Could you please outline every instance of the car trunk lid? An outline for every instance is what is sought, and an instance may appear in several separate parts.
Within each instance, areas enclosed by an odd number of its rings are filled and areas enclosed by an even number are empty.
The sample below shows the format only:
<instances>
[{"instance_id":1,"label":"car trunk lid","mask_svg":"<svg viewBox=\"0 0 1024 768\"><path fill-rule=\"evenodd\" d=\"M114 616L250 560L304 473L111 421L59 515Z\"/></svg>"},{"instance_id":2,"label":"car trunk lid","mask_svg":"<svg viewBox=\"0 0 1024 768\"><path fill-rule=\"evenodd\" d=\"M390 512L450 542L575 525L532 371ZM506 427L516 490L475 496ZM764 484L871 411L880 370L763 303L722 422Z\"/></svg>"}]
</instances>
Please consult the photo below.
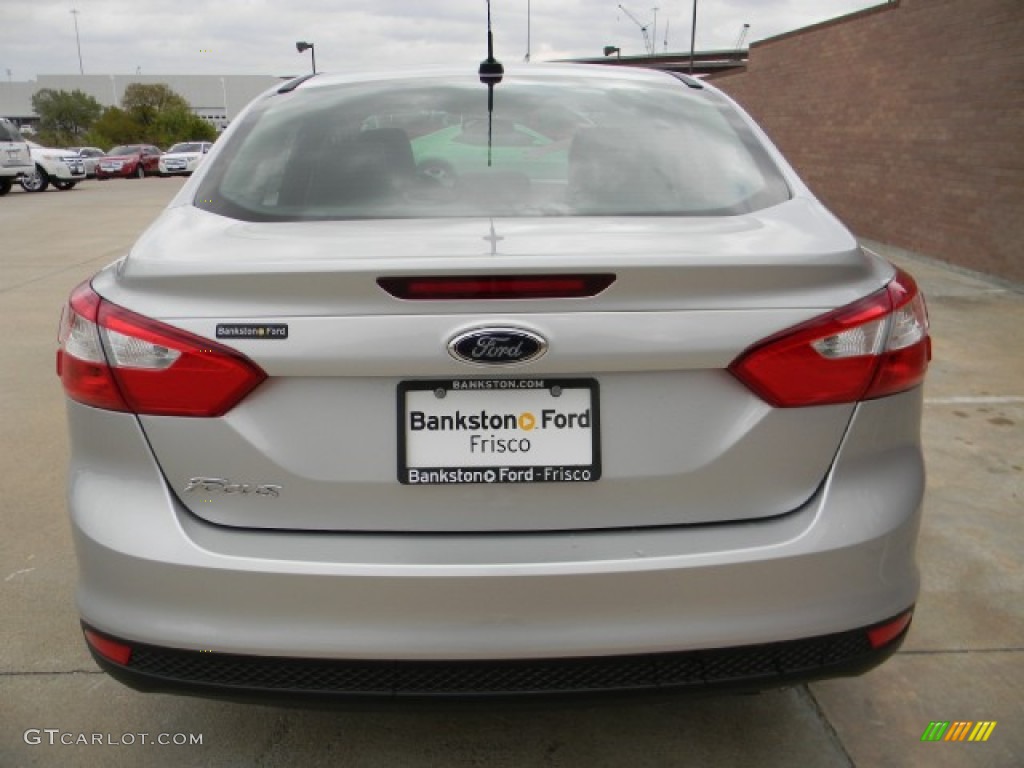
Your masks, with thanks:
<instances>
[{"instance_id":1,"label":"car trunk lid","mask_svg":"<svg viewBox=\"0 0 1024 768\"><path fill-rule=\"evenodd\" d=\"M191 512L214 523L241 527L333 531L487 532L602 529L733 522L782 515L802 505L823 482L855 406L850 404L784 409L768 406L727 371L729 364L758 340L876 291L892 272L866 256L833 220L809 201L797 200L757 214L717 219L467 220L242 224L187 207L169 210L140 242L130 258L94 281L95 290L113 303L238 350L268 373L268 379L221 418L139 417L171 488ZM408 276L543 275L614 274L614 283L590 298L408 301L381 290L379 279ZM485 367L451 354L452 340L481 329L504 329L539 336L547 352L515 367ZM486 440L529 439L539 464L486 451ZM414 429L431 419L448 415L453 429ZM515 418L517 424L468 420L482 412ZM450 474L454 469L516 470L488 476ZM577 422L559 436L556 422L572 414ZM557 472L587 466L589 478ZM410 476L409 468L449 472Z\"/></svg>"}]
</instances>

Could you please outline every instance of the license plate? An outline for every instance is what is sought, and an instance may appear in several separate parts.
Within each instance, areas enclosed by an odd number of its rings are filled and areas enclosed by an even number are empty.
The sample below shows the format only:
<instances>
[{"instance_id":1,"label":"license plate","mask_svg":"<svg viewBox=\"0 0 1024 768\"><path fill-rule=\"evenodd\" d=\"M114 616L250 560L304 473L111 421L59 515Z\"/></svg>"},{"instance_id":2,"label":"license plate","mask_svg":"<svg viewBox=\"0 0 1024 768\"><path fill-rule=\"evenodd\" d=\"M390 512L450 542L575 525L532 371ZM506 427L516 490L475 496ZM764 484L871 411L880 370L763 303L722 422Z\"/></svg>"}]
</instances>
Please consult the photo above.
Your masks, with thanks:
<instances>
[{"instance_id":1,"label":"license plate","mask_svg":"<svg viewBox=\"0 0 1024 768\"><path fill-rule=\"evenodd\" d=\"M601 476L599 402L598 382L592 379L460 379L456 380L400 382L398 389L398 480L406 485L432 485L485 483L595 482Z\"/></svg>"}]
</instances>

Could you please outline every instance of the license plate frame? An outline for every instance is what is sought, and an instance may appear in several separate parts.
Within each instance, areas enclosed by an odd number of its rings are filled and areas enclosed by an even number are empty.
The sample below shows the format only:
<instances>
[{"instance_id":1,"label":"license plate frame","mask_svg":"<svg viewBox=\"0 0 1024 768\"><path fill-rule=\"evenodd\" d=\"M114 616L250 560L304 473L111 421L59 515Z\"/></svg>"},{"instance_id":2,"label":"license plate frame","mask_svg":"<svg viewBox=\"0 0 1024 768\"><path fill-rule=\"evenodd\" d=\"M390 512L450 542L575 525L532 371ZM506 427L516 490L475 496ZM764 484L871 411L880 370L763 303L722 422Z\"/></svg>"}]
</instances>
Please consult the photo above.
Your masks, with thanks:
<instances>
[{"instance_id":1,"label":"license plate frame","mask_svg":"<svg viewBox=\"0 0 1024 768\"><path fill-rule=\"evenodd\" d=\"M397 384L397 480L404 485L521 484L580 482L597 482L602 476L599 382L592 378L479 379L411 380Z\"/></svg>"}]
</instances>

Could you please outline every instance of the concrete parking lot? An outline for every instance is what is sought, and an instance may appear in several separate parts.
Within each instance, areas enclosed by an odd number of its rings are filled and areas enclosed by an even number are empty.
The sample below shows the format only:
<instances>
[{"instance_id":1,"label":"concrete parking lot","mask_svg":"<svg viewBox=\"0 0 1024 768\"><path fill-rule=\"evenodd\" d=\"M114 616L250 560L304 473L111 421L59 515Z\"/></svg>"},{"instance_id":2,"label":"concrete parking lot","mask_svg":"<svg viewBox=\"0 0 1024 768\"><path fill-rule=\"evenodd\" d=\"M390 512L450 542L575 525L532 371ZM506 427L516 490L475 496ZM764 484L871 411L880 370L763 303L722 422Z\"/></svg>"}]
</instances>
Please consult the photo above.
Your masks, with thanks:
<instances>
[{"instance_id":1,"label":"concrete parking lot","mask_svg":"<svg viewBox=\"0 0 1024 768\"><path fill-rule=\"evenodd\" d=\"M182 183L176 179L85 182L72 191L28 194L16 189L0 202L0 576L0 766L446 766L803 766L1018 766L1024 764L1024 316L1024 288L958 271L922 257L872 245L917 276L928 297L933 324L935 358L926 387L925 432L929 482L919 553L924 588L909 637L900 654L862 678L831 681L757 695L614 701L595 706L563 704L527 709L509 706L330 712L297 710L134 693L99 672L84 647L74 604L76 567L64 509L64 472L67 454L62 395L53 367L59 311L71 287L121 254ZM931 721L996 721L987 743L920 741Z\"/></svg>"}]
</instances>

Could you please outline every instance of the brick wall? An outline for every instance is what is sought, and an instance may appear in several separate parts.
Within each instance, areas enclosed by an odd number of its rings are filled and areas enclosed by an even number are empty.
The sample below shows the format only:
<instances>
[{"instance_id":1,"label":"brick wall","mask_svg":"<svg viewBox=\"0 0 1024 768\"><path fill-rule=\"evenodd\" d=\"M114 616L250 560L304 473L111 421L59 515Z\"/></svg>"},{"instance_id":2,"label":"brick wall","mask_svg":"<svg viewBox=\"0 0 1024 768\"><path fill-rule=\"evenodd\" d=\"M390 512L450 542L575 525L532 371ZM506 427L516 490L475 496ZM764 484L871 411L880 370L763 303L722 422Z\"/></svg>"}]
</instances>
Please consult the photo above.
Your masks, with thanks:
<instances>
[{"instance_id":1,"label":"brick wall","mask_svg":"<svg viewBox=\"0 0 1024 768\"><path fill-rule=\"evenodd\" d=\"M1024 283L1024 0L900 0L752 45L747 72L715 78L713 82L734 97L756 118L813 190L856 234Z\"/></svg>"}]
</instances>

